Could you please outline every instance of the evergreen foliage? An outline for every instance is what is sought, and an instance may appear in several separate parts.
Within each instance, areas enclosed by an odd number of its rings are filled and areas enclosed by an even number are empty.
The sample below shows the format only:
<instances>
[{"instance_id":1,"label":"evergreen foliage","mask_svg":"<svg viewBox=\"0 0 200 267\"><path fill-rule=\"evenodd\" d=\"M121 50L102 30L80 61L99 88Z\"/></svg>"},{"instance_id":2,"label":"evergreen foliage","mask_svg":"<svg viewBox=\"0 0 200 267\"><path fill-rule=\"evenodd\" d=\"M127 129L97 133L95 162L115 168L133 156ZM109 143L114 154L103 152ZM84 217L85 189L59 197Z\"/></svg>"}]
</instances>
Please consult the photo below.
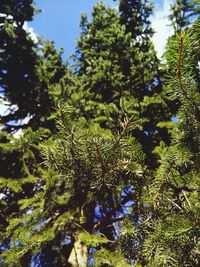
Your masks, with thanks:
<instances>
[{"instance_id":1,"label":"evergreen foliage","mask_svg":"<svg viewBox=\"0 0 200 267\"><path fill-rule=\"evenodd\" d=\"M0 78L1 93L3 93L8 101L12 104L17 104L21 112L14 110L11 110L7 120L5 115L4 121L6 122L10 120L16 120L25 118L29 112L29 107L33 105L32 99L36 98L34 87L34 83L29 81L35 81L36 77L35 76L36 54L33 49L37 46L23 28L24 22L32 20L33 14L34 14L33 1L1 1L0 32L0 55L1 53L0 62L1 69Z\"/></svg>"},{"instance_id":2,"label":"evergreen foliage","mask_svg":"<svg viewBox=\"0 0 200 267\"><path fill-rule=\"evenodd\" d=\"M1 122L3 122L8 130L11 131L23 127L20 125L16 125L16 122L26 118L28 115L31 119L29 126L36 129L41 125L45 118L51 115L54 100L52 97L52 89L48 88L56 85L66 72L66 64L63 63L61 56L63 51L58 52L54 47L53 42L48 42L37 44L25 30L24 26L27 21L31 21L33 16L36 11L33 6L33 1L28 1L16 0L14 1L4 1L1 3L0 28L0 78L1 98L8 103L9 113L1 117Z\"/></svg>"},{"instance_id":3,"label":"evergreen foliage","mask_svg":"<svg viewBox=\"0 0 200 267\"><path fill-rule=\"evenodd\" d=\"M88 128L86 121L82 119L75 123L75 119L70 118L70 107L61 107L60 114L60 119L58 123L59 132L44 145L43 152L50 177L44 177L45 179L35 191L34 196L19 201L20 209L24 214L19 217L14 217L11 221L7 229L7 234L12 235L9 250L5 250L2 255L6 257L5 264L15 264L19 263L21 258L30 251L35 254L39 253L44 246L50 242L54 242L59 237L60 261L63 256L63 264L71 259L66 259L67 251L73 244L74 240L81 240L89 247L99 249L105 244L105 249L117 248L118 241L117 236L116 222L124 220L125 215L128 211L126 205L131 199L135 199L134 207L139 205L139 195L140 189L143 182L143 176L145 171L143 154L141 148L133 137L128 135L128 130L135 127L136 123L131 123L131 120L126 119L119 134L115 136L108 130L104 130L95 124ZM64 241L69 238L70 243L68 249ZM65 255L60 254L66 250ZM136 204L137 197L138 203Z\"/></svg>"},{"instance_id":4,"label":"evergreen foliage","mask_svg":"<svg viewBox=\"0 0 200 267\"><path fill-rule=\"evenodd\" d=\"M175 1L175 3L171 5L171 13L169 17L171 21L175 32L182 30L189 26L191 22L191 19L198 15L200 12L199 0L177 0L179 1Z\"/></svg>"},{"instance_id":5,"label":"evergreen foliage","mask_svg":"<svg viewBox=\"0 0 200 267\"><path fill-rule=\"evenodd\" d=\"M166 127L159 127L158 122L169 121L172 115L172 110L166 106L167 99L162 92L162 83L161 79L162 73L159 68L159 61L156 56L151 39L152 29L147 24L151 9L150 5L147 9L146 5L140 2L139 7L134 9L130 3L127 3L130 7L133 16L139 16L140 25L135 25L134 32L137 32L137 37L131 32L127 22L131 19L130 11L123 10L118 14L116 10L106 7L101 3L97 4L94 8L92 15L92 22L88 21L86 15L82 16L81 26L82 30L80 39L77 46L75 67L76 83L71 95L72 105L75 105L82 115L88 119L99 123L102 127L110 129L114 131L119 128L120 123L125 113L130 116L140 119L141 124L132 133L141 143L145 152L147 155L146 160L151 162L153 169L156 164L156 159L152 154L153 149L162 140L169 144L169 135Z\"/></svg>"},{"instance_id":6,"label":"evergreen foliage","mask_svg":"<svg viewBox=\"0 0 200 267\"><path fill-rule=\"evenodd\" d=\"M45 41L38 37L39 42L35 44L23 27L25 21L31 20L35 12L32 1L15 0L1 2L0 31L2 38L0 42L0 84L5 99L9 101L10 113L2 117L0 140L0 203L1 207L0 222L0 238L1 266L43 266L96 267L161 266L200 266L199 239L200 215L199 202L200 116L199 73L199 58L200 18L191 24L190 17L199 13L199 1L177 1L172 7L171 19L175 33L169 38L165 54L166 61L162 66L157 58L151 39L153 34L149 18L152 13L152 4L146 0L120 0L118 11L98 3L93 10L91 21L83 14L81 20L81 34L77 44L73 65L69 67L62 59L63 50L57 51L53 42ZM17 125L16 122L29 116L28 124ZM13 134L17 129L21 129L21 135L15 138ZM172 116L176 116L178 123L171 122Z\"/></svg>"},{"instance_id":7,"label":"evergreen foliage","mask_svg":"<svg viewBox=\"0 0 200 267\"><path fill-rule=\"evenodd\" d=\"M54 107L59 98L64 96L64 92L59 83L61 79L65 74L70 75L62 58L63 51L57 51L54 46L54 42L44 41L38 36L38 43L35 43L24 29L25 22L32 20L33 14L38 12L33 8L33 1L5 1L1 2L0 21L0 77L1 99L8 104L8 112L1 117L0 154L0 169L1 209L0 221L1 229L1 245L0 250L4 247L7 249L9 242L9 238L3 239L2 235L5 231L10 219L15 214L20 213L18 201L24 198L31 198L40 184L40 176L45 175L41 170L41 165L42 159L40 155L38 146L43 140L48 138L55 130L55 115L56 111ZM31 262L29 257L24 260L24 266L27 266L27 262ZM20 136L16 140L14 133Z\"/></svg>"},{"instance_id":8,"label":"evergreen foliage","mask_svg":"<svg viewBox=\"0 0 200 267\"><path fill-rule=\"evenodd\" d=\"M199 110L200 96L198 88L198 84L193 67L197 65L198 61L199 38L200 20L198 19L190 29L176 35L176 37L169 42L166 53L168 72L166 80L172 99L179 99L181 105L177 115L179 120L174 129L172 136L173 140L172 145L168 148L159 148L161 159L161 163L155 174L155 178L149 183L147 194L144 195L144 200L148 207L149 211L149 219L143 230L146 232L146 236L141 254L143 254L146 261L145 265L150 266L199 266L200 259L199 256L199 158L199 131L200 123Z\"/></svg>"}]
</instances>

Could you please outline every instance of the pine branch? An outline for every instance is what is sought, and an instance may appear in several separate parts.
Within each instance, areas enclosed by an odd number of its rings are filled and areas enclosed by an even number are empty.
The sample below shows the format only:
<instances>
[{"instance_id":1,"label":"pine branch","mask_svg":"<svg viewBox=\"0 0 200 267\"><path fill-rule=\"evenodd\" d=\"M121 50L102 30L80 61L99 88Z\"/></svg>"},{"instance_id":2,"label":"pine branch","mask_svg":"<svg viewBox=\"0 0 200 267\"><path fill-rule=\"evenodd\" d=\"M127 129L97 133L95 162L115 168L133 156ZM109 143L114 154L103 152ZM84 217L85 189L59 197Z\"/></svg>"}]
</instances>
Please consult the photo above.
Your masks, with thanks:
<instances>
[{"instance_id":1,"label":"pine branch","mask_svg":"<svg viewBox=\"0 0 200 267\"><path fill-rule=\"evenodd\" d=\"M199 226L200 224L200 220L199 220L195 222L192 227L193 229Z\"/></svg>"},{"instance_id":2,"label":"pine branch","mask_svg":"<svg viewBox=\"0 0 200 267\"><path fill-rule=\"evenodd\" d=\"M125 168L123 169L127 168L128 165L132 163L131 162L130 160L124 160L122 161L121 161L116 164L108 166L109 168L109 170L114 170L120 168Z\"/></svg>"},{"instance_id":3,"label":"pine branch","mask_svg":"<svg viewBox=\"0 0 200 267\"><path fill-rule=\"evenodd\" d=\"M120 141L126 132L131 122L132 118L132 117L126 121L125 122L123 126L122 130L117 139L113 147L113 150L115 150L118 146L120 142Z\"/></svg>"},{"instance_id":4,"label":"pine branch","mask_svg":"<svg viewBox=\"0 0 200 267\"><path fill-rule=\"evenodd\" d=\"M183 94L183 95L187 97L187 95L183 87L182 80L182 72L181 67L183 52L183 37L181 37L180 42L180 49L178 63L178 67L177 71L178 77L180 88Z\"/></svg>"},{"instance_id":5,"label":"pine branch","mask_svg":"<svg viewBox=\"0 0 200 267\"><path fill-rule=\"evenodd\" d=\"M180 40L180 45L179 56L178 61L177 72L179 83L180 88L182 93L189 102L193 105L195 109L195 113L198 119L199 121L200 119L200 111L198 107L195 102L194 103L188 95L184 88L182 80L182 72L181 68L182 64L182 60L184 49L184 41L182 36Z\"/></svg>"},{"instance_id":6,"label":"pine branch","mask_svg":"<svg viewBox=\"0 0 200 267\"><path fill-rule=\"evenodd\" d=\"M106 216L106 217L103 218L103 219L96 221L98 222L94 225L93 230L93 231L97 231L101 229L102 226L107 226L116 222L118 222L124 220L125 216L114 218L110 218Z\"/></svg>"},{"instance_id":7,"label":"pine branch","mask_svg":"<svg viewBox=\"0 0 200 267\"><path fill-rule=\"evenodd\" d=\"M99 160L101 165L102 171L102 175L104 175L105 174L107 170L107 166L103 159L103 155L102 157L99 147L99 146L96 142L95 146L96 144L96 150L98 157Z\"/></svg>"},{"instance_id":8,"label":"pine branch","mask_svg":"<svg viewBox=\"0 0 200 267\"><path fill-rule=\"evenodd\" d=\"M191 227L184 229L183 230L176 233L176 236L179 236L187 233L193 230L195 230L196 227L200 226L200 220L199 220L195 222Z\"/></svg>"},{"instance_id":9,"label":"pine branch","mask_svg":"<svg viewBox=\"0 0 200 267\"><path fill-rule=\"evenodd\" d=\"M189 187L184 185L176 186L170 183L169 182L169 186L175 191L180 192L182 191L191 192L197 191L195 192L200 192L200 189L196 187Z\"/></svg>"}]
</instances>

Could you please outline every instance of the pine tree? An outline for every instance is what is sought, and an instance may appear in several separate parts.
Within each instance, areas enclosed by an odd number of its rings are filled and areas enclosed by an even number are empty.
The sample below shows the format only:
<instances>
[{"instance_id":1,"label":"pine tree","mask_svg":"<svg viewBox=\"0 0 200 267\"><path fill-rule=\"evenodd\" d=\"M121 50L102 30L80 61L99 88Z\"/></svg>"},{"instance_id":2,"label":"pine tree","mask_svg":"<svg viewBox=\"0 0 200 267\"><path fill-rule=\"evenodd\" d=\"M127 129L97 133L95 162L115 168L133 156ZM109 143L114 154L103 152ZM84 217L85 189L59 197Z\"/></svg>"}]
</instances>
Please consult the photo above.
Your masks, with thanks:
<instances>
[{"instance_id":1,"label":"pine tree","mask_svg":"<svg viewBox=\"0 0 200 267\"><path fill-rule=\"evenodd\" d=\"M0 180L4 196L1 200L3 210L1 218L2 227L1 238L2 266L28 266L34 263L37 266L63 266L84 267L88 265L100 267L153 266L199 266L199 184L198 180L199 166L199 80L199 20L190 28L169 39L166 55L166 69L165 88L171 99L171 104L163 95L163 83L162 72L151 41L152 31L148 20L153 8L147 1L129 1L121 0L118 12L99 3L94 7L91 23L84 14L81 23L82 30L76 53L76 59L73 74L66 70L61 58L61 52L57 52L52 43L48 42L42 48L43 53L36 60L38 68L36 74L40 82L35 88L38 93L38 99L44 99L47 106L40 106L40 100L29 125L18 140L3 132L0 137L2 149L0 171L4 173ZM174 110L179 107L177 124L169 123ZM60 108L53 112L50 104L59 102ZM170 105L175 102L179 103L173 110ZM41 145L52 132L56 133ZM57 116L57 131L53 125ZM45 160L46 169L41 162L42 156ZM10 160L14 155L19 160ZM8 171L4 166L9 163ZM173 134L171 141L169 131ZM37 150L43 151L41 156Z\"/></svg>"},{"instance_id":2,"label":"pine tree","mask_svg":"<svg viewBox=\"0 0 200 267\"><path fill-rule=\"evenodd\" d=\"M94 232L98 233L101 229L102 235L105 235L105 239L103 239L100 233L100 236L86 236L85 238L89 239L88 243L89 242L99 242L104 244L105 243L113 243L106 240L109 238L113 239L115 236L115 234L113 226L109 228L109 223L112 223L112 219L113 220L113 224L118 220L111 217L117 216L117 213L120 212L123 214L125 211L121 205L120 200L124 206L129 199L133 197L130 191L129 187L132 188L127 185L127 191L123 193L119 190L123 190L120 188L117 189L116 192L112 193L112 190L104 188L103 190L108 190L104 198L105 198L107 194L109 201L102 203L103 207L98 206L98 202L97 205L94 201L96 200L88 200L88 198L87 194L83 192L84 193L81 197L81 191L80 194L80 200L78 200L78 203L73 204L76 205L80 213L81 209L81 217L82 218L78 218L78 222L81 221L81 225L84 216L82 214L82 207L84 203L83 201L88 201L88 206L85 207L86 211L83 212L87 214L87 223L82 223L90 225L91 226L87 226L89 232L93 231L90 229L94 228L96 224L98 229ZM16 260L16 264L20 264L20 263L25 266L26 266L27 263L31 261L31 255L37 254L35 259L34 257L34 261L38 261L44 265L48 266L50 263L51 265L55 264L55 266L59 265L63 265L68 261L74 261L73 258L73 253L72 244L77 244L74 240L74 234L75 236L78 232L76 228L70 237L71 242L67 247L66 243L62 244L61 241L66 238L66 235L59 231L59 233L52 236L47 230L46 235L46 236L40 247L37 244L38 250L39 251L35 251L35 248L30 247L26 244L26 248L24 252L20 254L20 258L15 257L17 256L16 251L12 253L12 249L7 250L6 249L5 254L7 254L7 262L11 263L13 259L12 257L14 256ZM16 217L17 216L13 214L18 214L19 218L23 224L23 228L19 228L20 233L22 229L26 229L25 233L22 231L23 232L21 238L23 239L23 243L26 242L23 238L27 238L25 236L26 234L30 235L31 231L29 227L29 221L25 226L23 222L24 220L26 221L24 217L20 218L20 210L15 208L15 213L11 212L11 215L8 211L5 218L9 219L9 220L11 228L12 228L12 216ZM44 179L44 182L40 182L38 186L33 187L34 191L32 192L39 192L43 192L44 188L47 186L47 191L48 191L47 195L49 196L49 194L53 193L54 189L50 187L52 187L52 186L46 185L46 181ZM26 192L25 196L26 196L28 200L31 199L30 202L25 200L26 203L29 203L28 206L25 206L25 212L29 212L30 207L33 200L33 203L37 202L37 197L34 197L30 194L29 196ZM5 180L3 180L3 185L5 189L3 190L8 190L8 186L10 186L9 189L12 193L13 195L13 184L17 183L21 193L21 189L20 185L21 181L10 181L10 184L5 187ZM8 243L8 246L14 244L15 247L15 243L13 243L13 239L6 239L9 234L9 226L7 229L6 235L3 234L2 239L3 240ZM39 218L36 213L35 218L35 224L36 230L39 226L42 219L43 222L44 218L43 217ZM53 181L55 174L52 174L52 178L50 172L50 178L48 173L46 173L42 175L40 173L39 177L50 179L54 183ZM142 184L142 179L140 179L140 182L136 181L138 187L138 191L134 192L137 196L138 199ZM101 208L102 209L101 214L95 214L95 206L100 209ZM118 206L115 202L114 204L115 199L113 199L112 201L112 194L116 194L115 198L119 202ZM114 261L116 261L115 257L116 254L110 255L112 256L110 259L111 263ZM124 168L124 172L126 171L125 168L127 163L123 163L123 161L121 167L119 164L119 168ZM66 202L67 201L65 196L62 196L62 192L61 194L61 203L62 201ZM96 258L99 263L99 265L102 260L102 257L98 257L98 252ZM69 76L66 76L63 81L64 85L69 79ZM105 247L100 253L104 253L109 254ZM19 204L23 202L24 201L21 202L18 197L15 203L19 200L20 201L16 204L18 209ZM102 218L103 221L102 226L97 224L99 220L99 224ZM51 256L50 257L46 257L46 256L50 250L51 252ZM78 98L74 100L74 94L72 98L72 101L78 102ZM46 199L46 192L44 197L40 196L39 199L40 201L42 198ZM116 160L122 161L125 159L118 157L120 158L114 159ZM110 214L109 205L113 208L112 212ZM67 184L65 189L64 187L64 192L66 195ZM83 140L85 143L84 147L86 145L88 140ZM58 204L61 205L61 213L63 212L62 209L63 204ZM95 216L97 217L98 221L95 223ZM90 185L87 185L88 189L86 190L90 190ZM111 11L116 17L116 12ZM49 220L49 212L46 216ZM110 51L108 50L112 47L109 45L107 50ZM83 168L88 168L87 165L85 167L83 163ZM90 210L90 205L91 207L91 215L88 210ZM110 16L108 16L108 23L110 20ZM99 199L101 198L101 194L99 192ZM123 35L120 37L123 42ZM83 180L83 184L85 187L84 183L87 181ZM75 194L79 196L79 191ZM110 179L114 179L112 177L112 172L111 175ZM99 162L99 158L96 158L96 162L98 160ZM132 166L132 168L137 167L137 163L136 166ZM23 181L27 184L29 182L27 181ZM116 210L115 209L114 205L117 205ZM118 129L120 129L119 125L119 121L118 124ZM74 85L72 82L72 90ZM11 229L11 231L14 231L16 229ZM96 147L96 146L93 140L93 144ZM118 168L118 165L113 167ZM95 135L91 137L93 138L97 135ZM112 140L114 140L114 136L113 135ZM115 136L115 143L117 139ZM4 200L6 201L9 199L7 198ZM108 100L112 102L112 99ZM95 148L95 153L97 149L97 148ZM108 158L108 164L110 159ZM90 173L86 175L90 176ZM46 205L44 209L45 211L46 209ZM32 218L32 215L30 215L30 218ZM9 255L11 251L11 255L9 257ZM91 241L90 239L94 240L95 241ZM20 196L23 200L23 195L22 197ZM15 219L13 223L15 224ZM121 33L124 34L124 31ZM79 183L77 186L78 191L78 187ZM83 203L79 203L79 201L81 202ZM111 229L110 233L109 229ZM70 255L70 251L71 249L71 253ZM53 202L52 205L54 206ZM135 125L137 125L136 122ZM118 169L115 170L118 171ZM36 181L38 181L37 178ZM72 205L71 202L70 205ZM78 216L80 217L80 214ZM89 140L91 143L90 139ZM142 153L137 153L140 154ZM138 157L139 159L139 154ZM66 185L61 185L64 186ZM122 196L121 193L123 194ZM104 222L105 219L105 224ZM36 240L37 242L37 237ZM39 243L39 238L38 241Z\"/></svg>"},{"instance_id":3,"label":"pine tree","mask_svg":"<svg viewBox=\"0 0 200 267\"><path fill-rule=\"evenodd\" d=\"M156 56L151 39L152 31L151 27L145 25L148 23L148 17L151 13L151 6L147 7L141 2L138 8L133 8L130 3L127 3L131 12L127 12L121 1L119 15L115 10L105 7L101 2L94 7L91 23L84 14L81 23L82 30L76 53L76 67L77 83L76 87L72 92L72 103L78 99L77 109L86 117L91 121L98 121L102 127L109 128L114 130L118 128L124 113L139 119L138 124L139 127L132 133L140 141L147 156L147 160L151 158L152 169L156 164L156 159L153 157L152 152L156 145L162 140L169 144L169 136L166 127L159 127L158 122L165 121L169 121L172 115L172 111L166 105L164 97L162 94L162 72L159 67L159 61ZM127 21L130 21L131 15L136 17L138 16L136 25L133 29L129 25Z\"/></svg>"},{"instance_id":4,"label":"pine tree","mask_svg":"<svg viewBox=\"0 0 200 267\"><path fill-rule=\"evenodd\" d=\"M70 103L77 108L73 112L74 116L84 116L87 121L80 122L81 134L75 145L75 155L68 149L70 144L65 139L65 135L71 136L74 131L70 124L76 120L62 118L59 123L60 131L46 146L46 156L49 168L47 173L42 168L38 168L36 173L30 172L37 184L32 181L31 194L26 193L24 189L30 183L31 179L14 180L5 186L5 180L3 180L4 190L9 190L9 195L14 196L16 207L14 211L7 211L6 217L10 223L1 239L8 245L2 254L6 256L5 264L16 264L24 266L33 261L44 266L51 266L66 265L68 261L76 266L76 260L74 256L77 249L85 251L89 248L89 257L95 257L96 267L105 264L112 266L122 266L125 240L133 219L138 228L141 220L145 221L146 217L145 208L141 199L141 194L145 183L144 174L145 170L144 161L148 163L150 168L155 168L157 162L151 157L155 146L163 139L167 141L168 136L165 128L158 127L156 123L170 118L171 114L168 109L164 110L162 97L158 96L162 86L159 75L159 64L150 39L152 30L144 31L150 10L141 4L141 8L131 10L136 16L139 11L141 21L136 29L137 37L133 31L129 31L127 23L122 19L125 13L122 8L120 15L114 10L99 4L93 10L93 20L90 24L84 15L81 23L82 31L81 38L78 44L76 55L78 59L73 79L67 74L54 85L54 74L56 67L62 65L53 62L57 56L51 44L47 43L43 56L37 59L38 75L45 91L43 97L45 106L41 106L39 101L37 111L29 124L33 129L37 129L38 124L34 125L35 117L41 126L41 119L47 115L40 112L44 108L48 111L49 103L44 96L48 96L49 90L62 90L63 97L70 97ZM133 121L130 137L122 138L126 131L130 120L123 122L126 113ZM69 164L63 169L66 158L60 149L66 146L64 153L69 153ZM142 235L138 238L135 253L140 250L143 239ZM17 183L21 195L16 197L12 190ZM34 161L35 153L32 159L35 167L40 160ZM28 173L18 175L26 179ZM106 177L105 186L101 176ZM74 176L68 177L75 170ZM75 161L74 169L70 170ZM37 90L41 93L39 84ZM67 107L61 113L71 108ZM62 145L57 148L57 142ZM141 153L144 149L146 156ZM67 175L69 180L64 181ZM141 142L137 144L136 138ZM87 144L92 144L90 149ZM85 252L85 260L88 257ZM4 201L8 201L8 196ZM118 236L122 230L122 235Z\"/></svg>"},{"instance_id":5,"label":"pine tree","mask_svg":"<svg viewBox=\"0 0 200 267\"><path fill-rule=\"evenodd\" d=\"M37 44L29 35L24 28L25 23L32 20L33 16L36 11L33 6L33 1L16 0L14 1L2 1L1 5L0 52L0 76L1 96L5 102L9 102L9 110L8 114L1 116L1 121L6 127L10 131L23 127L16 124L21 120L24 119L28 116L32 118L30 122L32 128L38 128L45 119L45 117L50 116L54 103L49 86L53 87L66 73L66 64L64 64L61 57L63 52L62 50L59 52L55 50L54 44L49 42ZM38 43L40 38L38 36Z\"/></svg>"},{"instance_id":6,"label":"pine tree","mask_svg":"<svg viewBox=\"0 0 200 267\"><path fill-rule=\"evenodd\" d=\"M150 2L146 0L135 0L137 1L129 0L120 0L119 5L120 18L121 20L122 25L126 25L126 31L131 33L132 37L134 38L138 38L139 36L144 40L149 36L149 37L153 35L153 29L151 28L150 17L153 11L153 4ZM142 45L142 43L138 41L138 45ZM144 41L143 45L146 43Z\"/></svg>"},{"instance_id":7,"label":"pine tree","mask_svg":"<svg viewBox=\"0 0 200 267\"><path fill-rule=\"evenodd\" d=\"M55 132L55 116L56 112L55 107L60 98L64 99L65 90L61 86L60 81L65 76L71 76L66 68L66 64L62 59L63 50L59 51L56 50L53 42L45 41L38 37L39 43L35 43L24 29L25 21L30 21L35 13L33 5L33 1L3 1L1 4L1 14L0 18L1 22L0 35L1 35L0 48L1 57L0 62L0 87L2 91L1 98L7 101L9 109L8 112L1 117L0 156L0 162L1 214L0 218L1 232L1 241L0 250L8 248L10 240L8 236L4 239L5 230L9 223L9 221L15 214L20 213L19 206L20 199L29 198L34 195L35 190L40 186L40 177L46 175L48 178L48 172L44 172L40 166L42 159L39 150L39 144ZM27 266L31 260L30 256L27 253L22 260L22 265ZM13 135L17 130L19 135L17 139ZM48 259L48 252L44 256ZM27 122L20 121L25 118Z\"/></svg>"},{"instance_id":8,"label":"pine tree","mask_svg":"<svg viewBox=\"0 0 200 267\"><path fill-rule=\"evenodd\" d=\"M128 135L128 131L136 125L130 119L126 119L119 134L114 136L109 130L105 130L94 124L88 128L87 120L71 118L69 105L60 108L60 118L58 122L59 132L43 146L43 152L50 177L43 177L42 186L38 187L33 196L19 201L22 216L17 215L12 218L7 229L7 234L11 235L10 249L3 251L4 263L13 266L20 263L20 259L29 253L41 257L40 253L43 247L49 244L53 249L58 246L60 257L51 263L57 265L59 260L63 267L67 262L75 266L87 266L85 262L81 265L81 261L87 262L88 256L86 252L88 248L90 258L96 257L97 266L104 264L119 266L129 266L122 262L123 255L117 260L116 253L120 253L120 238L118 241L118 223L125 221L129 208L125 206L133 199L137 199L145 173L143 153L141 147L134 138ZM101 253L107 255L106 260L102 257ZM81 259L81 252L85 252Z\"/></svg>"},{"instance_id":9,"label":"pine tree","mask_svg":"<svg viewBox=\"0 0 200 267\"><path fill-rule=\"evenodd\" d=\"M33 103L32 99L36 97L34 93L33 86L29 81L31 78L34 82L36 79L35 75L36 55L34 49L36 46L34 42L23 28L24 22L32 20L33 14L34 14L33 1L21 1L1 1L1 15L0 19L1 21L0 36L1 34L0 49L1 53L0 66L1 71L0 76L1 94L3 93L5 100L9 101L11 105L17 105L20 110L11 109L8 120L1 118L5 123L10 120L24 119L29 113L29 109Z\"/></svg>"},{"instance_id":10,"label":"pine tree","mask_svg":"<svg viewBox=\"0 0 200 267\"><path fill-rule=\"evenodd\" d=\"M200 142L199 138L200 118L200 97L198 83L198 78L194 70L199 60L199 52L200 20L198 19L189 29L181 32L173 39L169 41L166 53L168 72L166 82L171 93L172 99L179 99L181 104L177 116L179 120L173 131L173 143L169 148L163 147L156 148L161 156L161 164L155 173L155 177L149 185L149 189L144 196L144 200L149 210L149 221L143 226L143 230L147 233L141 253L146 261L144 266L199 266L200 261L199 252L199 170L199 162Z\"/></svg>"}]
</instances>

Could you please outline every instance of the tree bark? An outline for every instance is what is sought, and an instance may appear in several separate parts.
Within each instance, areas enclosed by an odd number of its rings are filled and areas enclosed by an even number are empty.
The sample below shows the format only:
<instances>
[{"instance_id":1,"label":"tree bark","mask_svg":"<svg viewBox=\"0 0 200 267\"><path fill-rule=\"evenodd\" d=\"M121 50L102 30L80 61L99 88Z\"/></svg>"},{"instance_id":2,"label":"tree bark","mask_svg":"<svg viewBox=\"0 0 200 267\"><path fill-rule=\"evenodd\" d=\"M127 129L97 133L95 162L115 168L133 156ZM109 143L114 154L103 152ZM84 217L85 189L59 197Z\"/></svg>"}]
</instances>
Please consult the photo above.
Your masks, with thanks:
<instances>
[{"instance_id":1,"label":"tree bark","mask_svg":"<svg viewBox=\"0 0 200 267\"><path fill-rule=\"evenodd\" d=\"M72 250L68 259L68 263L70 263L72 267L87 267L88 257L88 251L86 245L78 239L74 243Z\"/></svg>"}]
</instances>

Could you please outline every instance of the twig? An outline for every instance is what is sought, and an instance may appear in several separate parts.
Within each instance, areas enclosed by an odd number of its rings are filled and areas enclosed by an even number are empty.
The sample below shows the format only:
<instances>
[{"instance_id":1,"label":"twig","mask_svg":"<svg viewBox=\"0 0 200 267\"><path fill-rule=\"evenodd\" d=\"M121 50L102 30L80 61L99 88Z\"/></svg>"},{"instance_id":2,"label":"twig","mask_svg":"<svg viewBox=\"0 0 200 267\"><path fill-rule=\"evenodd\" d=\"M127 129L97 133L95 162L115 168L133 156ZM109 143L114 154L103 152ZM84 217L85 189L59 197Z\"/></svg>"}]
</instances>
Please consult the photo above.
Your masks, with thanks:
<instances>
[{"instance_id":1,"label":"twig","mask_svg":"<svg viewBox=\"0 0 200 267\"><path fill-rule=\"evenodd\" d=\"M121 139L125 133L130 124L132 117L131 118L127 120L123 126L122 130L117 139L113 147L113 150L115 150L118 146Z\"/></svg>"},{"instance_id":2,"label":"twig","mask_svg":"<svg viewBox=\"0 0 200 267\"><path fill-rule=\"evenodd\" d=\"M195 222L192 227L193 229L200 225L200 220L199 220Z\"/></svg>"},{"instance_id":3,"label":"twig","mask_svg":"<svg viewBox=\"0 0 200 267\"><path fill-rule=\"evenodd\" d=\"M114 170L118 168L124 168L124 169L132 162L129 160L123 160L125 161L121 161L114 165L107 166L109 167L109 170Z\"/></svg>"},{"instance_id":4,"label":"twig","mask_svg":"<svg viewBox=\"0 0 200 267\"><path fill-rule=\"evenodd\" d=\"M182 82L182 73L181 66L182 62L183 48L183 37L181 37L180 44L180 49L178 63L178 67L177 71L178 77L180 88L183 94L187 96L186 92L184 90Z\"/></svg>"},{"instance_id":5,"label":"twig","mask_svg":"<svg viewBox=\"0 0 200 267\"><path fill-rule=\"evenodd\" d=\"M99 160L101 164L102 171L102 175L104 175L106 172L107 168L106 164L105 164L102 156L99 148L99 146L96 142L96 149Z\"/></svg>"},{"instance_id":6,"label":"twig","mask_svg":"<svg viewBox=\"0 0 200 267\"><path fill-rule=\"evenodd\" d=\"M94 224L93 231L97 231L98 230L103 226L108 226L110 224L121 221L125 218L125 216L121 217L113 218L108 218L107 216L105 217L100 220L99 219L95 225Z\"/></svg>"},{"instance_id":7,"label":"twig","mask_svg":"<svg viewBox=\"0 0 200 267\"><path fill-rule=\"evenodd\" d=\"M111 216L117 212L117 211L121 209L121 207L125 205L128 201L132 200L133 194L131 193L127 195L120 201L120 202L117 207L116 207L103 218L102 219L97 221L95 225L93 226L93 230L95 230L99 229L102 225L106 225L119 221L123 220L125 217L126 216L115 218L111 218Z\"/></svg>"},{"instance_id":8,"label":"twig","mask_svg":"<svg viewBox=\"0 0 200 267\"><path fill-rule=\"evenodd\" d=\"M186 194L185 191L182 190L182 193L184 197L190 208L192 207L190 202L189 199L188 199Z\"/></svg>"}]
</instances>

